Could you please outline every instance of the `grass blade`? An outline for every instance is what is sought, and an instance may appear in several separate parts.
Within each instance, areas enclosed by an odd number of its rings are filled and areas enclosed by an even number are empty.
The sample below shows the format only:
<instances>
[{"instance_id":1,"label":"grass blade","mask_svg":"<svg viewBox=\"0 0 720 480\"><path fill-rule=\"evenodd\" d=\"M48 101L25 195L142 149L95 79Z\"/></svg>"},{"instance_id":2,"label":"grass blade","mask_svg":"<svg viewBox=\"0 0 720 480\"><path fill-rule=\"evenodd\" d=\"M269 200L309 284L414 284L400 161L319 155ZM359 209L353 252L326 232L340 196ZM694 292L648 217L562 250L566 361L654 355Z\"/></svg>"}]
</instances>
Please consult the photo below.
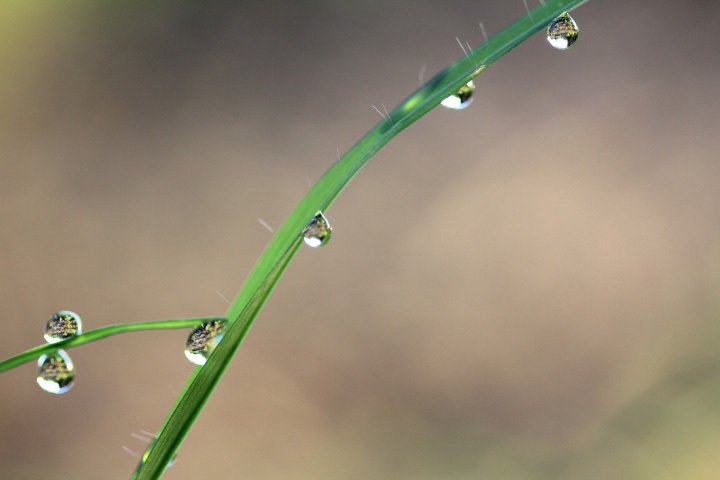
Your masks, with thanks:
<instances>
[{"instance_id":1,"label":"grass blade","mask_svg":"<svg viewBox=\"0 0 720 480\"><path fill-rule=\"evenodd\" d=\"M325 211L364 164L386 143L512 49L548 25L555 17L580 5L587 0L547 1L444 70L411 95L390 113L326 172L294 210L277 233L261 257L226 314L230 324L223 339L203 367L196 368L165 421L156 440L149 448L133 478L140 480L158 479L174 455L211 394L258 313L302 242L301 231L317 212Z\"/></svg>"}]
</instances>

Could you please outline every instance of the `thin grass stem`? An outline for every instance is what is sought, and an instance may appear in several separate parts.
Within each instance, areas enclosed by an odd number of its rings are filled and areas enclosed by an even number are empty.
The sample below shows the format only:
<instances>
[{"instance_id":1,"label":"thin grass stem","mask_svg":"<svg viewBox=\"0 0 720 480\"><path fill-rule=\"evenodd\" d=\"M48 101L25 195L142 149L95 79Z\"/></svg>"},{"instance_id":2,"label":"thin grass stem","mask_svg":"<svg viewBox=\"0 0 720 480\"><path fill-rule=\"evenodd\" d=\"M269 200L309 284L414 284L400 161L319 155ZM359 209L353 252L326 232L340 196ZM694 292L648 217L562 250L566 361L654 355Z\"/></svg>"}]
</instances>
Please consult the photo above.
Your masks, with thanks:
<instances>
[{"instance_id":1,"label":"thin grass stem","mask_svg":"<svg viewBox=\"0 0 720 480\"><path fill-rule=\"evenodd\" d=\"M37 359L40 355L51 353L59 349L67 349L123 333L153 330L179 329L193 327L206 321L223 320L225 317L204 317L200 318L176 319L112 325L88 331L55 343L49 343L35 347L1 362L0 363L0 373Z\"/></svg>"}]
</instances>

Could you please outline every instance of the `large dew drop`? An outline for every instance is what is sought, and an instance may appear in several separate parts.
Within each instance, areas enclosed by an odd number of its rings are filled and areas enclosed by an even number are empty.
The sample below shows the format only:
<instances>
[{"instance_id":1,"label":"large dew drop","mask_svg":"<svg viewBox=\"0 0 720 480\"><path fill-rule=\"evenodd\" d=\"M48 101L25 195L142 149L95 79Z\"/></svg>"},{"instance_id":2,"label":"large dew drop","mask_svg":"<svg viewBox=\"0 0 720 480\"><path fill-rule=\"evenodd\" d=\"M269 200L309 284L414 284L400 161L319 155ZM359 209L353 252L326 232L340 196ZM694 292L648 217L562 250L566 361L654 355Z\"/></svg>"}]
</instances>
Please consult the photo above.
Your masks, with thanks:
<instances>
[{"instance_id":1,"label":"large dew drop","mask_svg":"<svg viewBox=\"0 0 720 480\"><path fill-rule=\"evenodd\" d=\"M51 317L46 324L44 332L44 338L49 343L55 343L65 339L82 333L82 322L80 318L76 313L69 311L60 311Z\"/></svg>"},{"instance_id":2,"label":"large dew drop","mask_svg":"<svg viewBox=\"0 0 720 480\"><path fill-rule=\"evenodd\" d=\"M570 15L566 12L552 21L548 28L547 37L548 42L555 48L563 50L567 49L575 43L578 37L579 29L577 25Z\"/></svg>"},{"instance_id":3,"label":"large dew drop","mask_svg":"<svg viewBox=\"0 0 720 480\"><path fill-rule=\"evenodd\" d=\"M204 365L212 352L223 337L227 326L227 322L222 320L213 320L204 322L191 331L186 344L185 354L190 361L197 365Z\"/></svg>"},{"instance_id":4,"label":"large dew drop","mask_svg":"<svg viewBox=\"0 0 720 480\"><path fill-rule=\"evenodd\" d=\"M332 229L329 224L327 218L322 213L318 213L308 225L304 228L302 233L305 244L313 248L318 248L324 246L330 240Z\"/></svg>"},{"instance_id":5,"label":"large dew drop","mask_svg":"<svg viewBox=\"0 0 720 480\"><path fill-rule=\"evenodd\" d=\"M462 87L454 94L444 99L441 103L444 107L455 110L460 110L465 108L472 103L475 86L472 80Z\"/></svg>"},{"instance_id":6,"label":"large dew drop","mask_svg":"<svg viewBox=\"0 0 720 480\"><path fill-rule=\"evenodd\" d=\"M60 349L52 353L41 355L38 361L38 373L37 382L43 390L55 394L61 394L66 392L72 387L74 380L74 366L68 354L64 350Z\"/></svg>"}]
</instances>

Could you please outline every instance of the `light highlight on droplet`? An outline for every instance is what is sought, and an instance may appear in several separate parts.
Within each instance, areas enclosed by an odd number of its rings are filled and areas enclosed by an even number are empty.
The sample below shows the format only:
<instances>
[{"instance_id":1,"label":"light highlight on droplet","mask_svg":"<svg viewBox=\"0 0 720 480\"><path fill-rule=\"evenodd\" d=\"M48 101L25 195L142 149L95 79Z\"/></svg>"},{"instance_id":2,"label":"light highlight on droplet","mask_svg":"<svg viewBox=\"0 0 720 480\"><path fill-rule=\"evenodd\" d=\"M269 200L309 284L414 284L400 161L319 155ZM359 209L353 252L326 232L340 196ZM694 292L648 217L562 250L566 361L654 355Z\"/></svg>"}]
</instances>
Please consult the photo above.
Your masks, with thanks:
<instances>
[{"instance_id":1,"label":"light highlight on droplet","mask_svg":"<svg viewBox=\"0 0 720 480\"><path fill-rule=\"evenodd\" d=\"M44 331L44 338L49 343L55 343L65 339L82 333L82 322L80 318L76 313L69 311L60 311L52 316L46 323Z\"/></svg>"},{"instance_id":2,"label":"light highlight on droplet","mask_svg":"<svg viewBox=\"0 0 720 480\"><path fill-rule=\"evenodd\" d=\"M331 236L332 230L326 217L322 213L318 213L308 225L304 228L302 233L305 244L313 248L318 248L327 244Z\"/></svg>"},{"instance_id":3,"label":"light highlight on droplet","mask_svg":"<svg viewBox=\"0 0 720 480\"><path fill-rule=\"evenodd\" d=\"M193 363L197 365L204 365L212 352L223 337L227 326L227 322L222 320L212 320L204 322L191 331L186 343L185 354L188 359Z\"/></svg>"},{"instance_id":4,"label":"light highlight on droplet","mask_svg":"<svg viewBox=\"0 0 720 480\"><path fill-rule=\"evenodd\" d=\"M64 350L60 349L52 353L41 355L38 360L38 373L37 382L41 388L47 392L55 394L61 394L66 392L73 386L74 378L74 366L68 354Z\"/></svg>"},{"instance_id":5,"label":"light highlight on droplet","mask_svg":"<svg viewBox=\"0 0 720 480\"><path fill-rule=\"evenodd\" d=\"M449 109L458 110L464 109L472 103L475 86L472 80L462 87L454 94L444 99L440 104Z\"/></svg>"},{"instance_id":6,"label":"light highlight on droplet","mask_svg":"<svg viewBox=\"0 0 720 480\"><path fill-rule=\"evenodd\" d=\"M550 44L557 49L564 50L569 48L576 42L579 33L579 29L576 23L569 14L566 12L553 20L548 27L547 34L547 39Z\"/></svg>"}]
</instances>

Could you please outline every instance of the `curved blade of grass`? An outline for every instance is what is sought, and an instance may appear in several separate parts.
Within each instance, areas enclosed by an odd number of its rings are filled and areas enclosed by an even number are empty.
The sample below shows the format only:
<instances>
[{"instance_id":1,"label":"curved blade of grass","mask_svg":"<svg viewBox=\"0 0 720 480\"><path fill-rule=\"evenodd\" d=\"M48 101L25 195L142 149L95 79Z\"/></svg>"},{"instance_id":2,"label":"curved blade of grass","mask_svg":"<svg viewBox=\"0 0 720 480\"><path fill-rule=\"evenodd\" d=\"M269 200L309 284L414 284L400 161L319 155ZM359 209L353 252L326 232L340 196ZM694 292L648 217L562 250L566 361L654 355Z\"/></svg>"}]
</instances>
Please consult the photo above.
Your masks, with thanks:
<instances>
[{"instance_id":1,"label":"curved blade of grass","mask_svg":"<svg viewBox=\"0 0 720 480\"><path fill-rule=\"evenodd\" d=\"M62 348L66 349L95 341L114 335L124 333L151 330L158 330L177 329L193 327L207 321L224 320L224 317L201 317L203 318L173 319L126 324L111 325L88 331L55 343L41 345L26 351L4 361L0 362L0 373L36 359L41 355L50 353Z\"/></svg>"},{"instance_id":2,"label":"curved blade of grass","mask_svg":"<svg viewBox=\"0 0 720 480\"><path fill-rule=\"evenodd\" d=\"M405 100L355 145L316 183L283 224L261 257L227 313L230 324L223 338L204 366L196 368L161 429L156 440L147 451L133 478L140 480L159 479L179 447L219 380L264 303L301 244L301 232L317 213L326 209L365 163L384 145L399 133L512 49L549 24L555 17L580 5L587 0L547 1L459 60L437 75Z\"/></svg>"}]
</instances>

